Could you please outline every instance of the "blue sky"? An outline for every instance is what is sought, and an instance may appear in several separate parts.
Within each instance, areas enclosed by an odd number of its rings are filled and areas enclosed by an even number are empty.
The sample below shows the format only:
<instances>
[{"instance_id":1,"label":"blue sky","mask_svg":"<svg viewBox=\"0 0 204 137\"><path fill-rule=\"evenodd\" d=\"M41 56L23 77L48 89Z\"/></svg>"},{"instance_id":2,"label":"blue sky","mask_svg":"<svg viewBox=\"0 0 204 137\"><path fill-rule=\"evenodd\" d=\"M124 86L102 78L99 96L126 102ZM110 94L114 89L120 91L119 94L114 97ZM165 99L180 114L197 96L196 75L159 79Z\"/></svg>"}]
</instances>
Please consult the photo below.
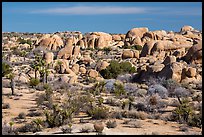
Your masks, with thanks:
<instances>
[{"instance_id":1,"label":"blue sky","mask_svg":"<svg viewBox=\"0 0 204 137\"><path fill-rule=\"evenodd\" d=\"M192 25L195 29L202 30L202 2L2 2L2 31L5 32L38 32L47 33L59 31L80 31L83 33L97 31L112 33L125 33L132 28L137 27L148 27L150 31L156 30L179 31L182 26L187 25Z\"/></svg>"}]
</instances>

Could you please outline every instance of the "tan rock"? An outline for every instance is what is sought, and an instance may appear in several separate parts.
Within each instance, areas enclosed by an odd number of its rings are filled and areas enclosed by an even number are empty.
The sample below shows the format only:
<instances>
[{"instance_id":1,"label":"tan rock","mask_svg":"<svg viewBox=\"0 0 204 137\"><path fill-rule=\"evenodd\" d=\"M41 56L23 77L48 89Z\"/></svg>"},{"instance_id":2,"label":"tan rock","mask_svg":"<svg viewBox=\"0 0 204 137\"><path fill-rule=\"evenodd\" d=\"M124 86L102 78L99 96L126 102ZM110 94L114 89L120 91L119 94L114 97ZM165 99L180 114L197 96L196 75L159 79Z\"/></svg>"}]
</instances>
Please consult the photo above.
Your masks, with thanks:
<instances>
[{"instance_id":1,"label":"tan rock","mask_svg":"<svg viewBox=\"0 0 204 137\"><path fill-rule=\"evenodd\" d=\"M79 72L79 64L74 64L71 70L76 74L80 73Z\"/></svg>"},{"instance_id":2,"label":"tan rock","mask_svg":"<svg viewBox=\"0 0 204 137\"><path fill-rule=\"evenodd\" d=\"M189 67L186 73L187 76L190 77L195 77L196 75L196 68Z\"/></svg>"},{"instance_id":3,"label":"tan rock","mask_svg":"<svg viewBox=\"0 0 204 137\"><path fill-rule=\"evenodd\" d=\"M89 77L96 78L98 76L98 72L96 70L90 69L88 75Z\"/></svg>"},{"instance_id":4,"label":"tan rock","mask_svg":"<svg viewBox=\"0 0 204 137\"><path fill-rule=\"evenodd\" d=\"M97 70L100 71L104 69L108 66L110 65L108 64L111 64L106 61L101 61L103 62L98 62L97 66Z\"/></svg>"},{"instance_id":5,"label":"tan rock","mask_svg":"<svg viewBox=\"0 0 204 137\"><path fill-rule=\"evenodd\" d=\"M132 51L134 52L134 58L140 59L139 58L140 52L137 50Z\"/></svg>"},{"instance_id":6,"label":"tan rock","mask_svg":"<svg viewBox=\"0 0 204 137\"><path fill-rule=\"evenodd\" d=\"M176 57L174 56L167 56L164 61L163 64L166 65L176 62Z\"/></svg>"},{"instance_id":7,"label":"tan rock","mask_svg":"<svg viewBox=\"0 0 204 137\"><path fill-rule=\"evenodd\" d=\"M153 47L156 41L152 40L147 42L146 42L143 47L141 52L140 57L144 57L148 55L150 55L151 51L151 50Z\"/></svg>"},{"instance_id":8,"label":"tan rock","mask_svg":"<svg viewBox=\"0 0 204 137\"><path fill-rule=\"evenodd\" d=\"M134 52L131 50L127 49L123 51L122 55L122 59L133 58L134 56Z\"/></svg>"},{"instance_id":9,"label":"tan rock","mask_svg":"<svg viewBox=\"0 0 204 137\"><path fill-rule=\"evenodd\" d=\"M46 54L45 52L44 58L46 63L49 64L53 62L54 56L53 52L47 52Z\"/></svg>"},{"instance_id":10,"label":"tan rock","mask_svg":"<svg viewBox=\"0 0 204 137\"><path fill-rule=\"evenodd\" d=\"M133 39L132 44L135 45L139 45L143 46L143 44L140 37L138 35L137 37Z\"/></svg>"},{"instance_id":11,"label":"tan rock","mask_svg":"<svg viewBox=\"0 0 204 137\"><path fill-rule=\"evenodd\" d=\"M191 26L186 26L188 25L184 26L183 26L180 31L182 32L183 31L191 31L195 29Z\"/></svg>"},{"instance_id":12,"label":"tan rock","mask_svg":"<svg viewBox=\"0 0 204 137\"><path fill-rule=\"evenodd\" d=\"M77 76L73 76L69 79L68 83L71 84L77 83Z\"/></svg>"},{"instance_id":13,"label":"tan rock","mask_svg":"<svg viewBox=\"0 0 204 137\"><path fill-rule=\"evenodd\" d=\"M81 74L86 74L86 68L84 67L80 67L79 70L79 72L83 73Z\"/></svg>"},{"instance_id":14,"label":"tan rock","mask_svg":"<svg viewBox=\"0 0 204 137\"><path fill-rule=\"evenodd\" d=\"M73 57L76 57L74 58L78 57L78 56L80 53L80 47L79 46L75 46L73 52Z\"/></svg>"},{"instance_id":15,"label":"tan rock","mask_svg":"<svg viewBox=\"0 0 204 137\"><path fill-rule=\"evenodd\" d=\"M120 35L118 35L114 34L113 36L112 34L112 39L115 41L121 41L122 40Z\"/></svg>"},{"instance_id":16,"label":"tan rock","mask_svg":"<svg viewBox=\"0 0 204 137\"><path fill-rule=\"evenodd\" d=\"M72 45L68 45L66 46L59 51L57 55L57 59L62 59L60 58L66 59L70 59L72 57L73 47Z\"/></svg>"},{"instance_id":17,"label":"tan rock","mask_svg":"<svg viewBox=\"0 0 204 137\"><path fill-rule=\"evenodd\" d=\"M134 28L130 30L129 30L126 35L126 38L131 38L132 40L136 37L139 36L137 37L142 38L144 33L148 32L149 31L148 28Z\"/></svg>"}]
</instances>

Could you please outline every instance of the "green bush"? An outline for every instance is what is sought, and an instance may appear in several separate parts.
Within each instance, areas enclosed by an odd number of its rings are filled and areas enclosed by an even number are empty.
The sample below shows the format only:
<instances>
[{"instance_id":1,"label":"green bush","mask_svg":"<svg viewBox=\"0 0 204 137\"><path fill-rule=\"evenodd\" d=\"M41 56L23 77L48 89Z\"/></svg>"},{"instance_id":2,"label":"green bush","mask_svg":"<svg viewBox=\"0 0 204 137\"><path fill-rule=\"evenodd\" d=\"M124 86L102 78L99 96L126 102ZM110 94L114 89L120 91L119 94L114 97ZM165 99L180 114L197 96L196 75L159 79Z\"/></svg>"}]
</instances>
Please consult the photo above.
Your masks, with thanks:
<instances>
[{"instance_id":1,"label":"green bush","mask_svg":"<svg viewBox=\"0 0 204 137\"><path fill-rule=\"evenodd\" d=\"M30 40L25 40L20 38L16 41L20 43L18 44L27 44L32 45L32 41Z\"/></svg>"},{"instance_id":2,"label":"green bush","mask_svg":"<svg viewBox=\"0 0 204 137\"><path fill-rule=\"evenodd\" d=\"M114 92L117 97L121 96L122 95L126 95L126 92L124 88L123 84L119 83L114 83Z\"/></svg>"},{"instance_id":3,"label":"green bush","mask_svg":"<svg viewBox=\"0 0 204 137\"><path fill-rule=\"evenodd\" d=\"M46 121L51 128L54 127L58 127L63 125L66 124L70 123L72 119L72 115L74 111L71 109L63 109L61 108L57 105L53 105L52 110L50 111L46 110L45 113Z\"/></svg>"},{"instance_id":4,"label":"green bush","mask_svg":"<svg viewBox=\"0 0 204 137\"><path fill-rule=\"evenodd\" d=\"M131 49L138 50L142 50L143 47L140 45L138 45L128 46L127 45L122 48L127 49Z\"/></svg>"},{"instance_id":5,"label":"green bush","mask_svg":"<svg viewBox=\"0 0 204 137\"><path fill-rule=\"evenodd\" d=\"M103 78L108 79L115 78L113 79L117 78L118 75L128 73L132 73L136 72L135 67L132 67L131 63L129 62L123 62L119 63L118 61L111 61L109 66L105 69L104 69L99 72L103 77Z\"/></svg>"},{"instance_id":6,"label":"green bush","mask_svg":"<svg viewBox=\"0 0 204 137\"><path fill-rule=\"evenodd\" d=\"M39 79L31 78L29 82L29 85L33 87L38 85L40 82L40 80Z\"/></svg>"},{"instance_id":7,"label":"green bush","mask_svg":"<svg viewBox=\"0 0 204 137\"><path fill-rule=\"evenodd\" d=\"M105 107L96 107L94 108L93 108L87 111L87 114L93 118L91 119L104 119L108 118L109 113L109 109Z\"/></svg>"},{"instance_id":8,"label":"green bush","mask_svg":"<svg viewBox=\"0 0 204 137\"><path fill-rule=\"evenodd\" d=\"M2 62L2 75L3 77L11 73L12 71L12 69L9 64L8 64L4 62Z\"/></svg>"},{"instance_id":9,"label":"green bush","mask_svg":"<svg viewBox=\"0 0 204 137\"><path fill-rule=\"evenodd\" d=\"M172 116L173 120L183 122L188 122L189 118L191 117L194 112L192 108L190 107L189 102L187 99L184 99L180 101L180 105L174 110L173 109Z\"/></svg>"}]
</instances>

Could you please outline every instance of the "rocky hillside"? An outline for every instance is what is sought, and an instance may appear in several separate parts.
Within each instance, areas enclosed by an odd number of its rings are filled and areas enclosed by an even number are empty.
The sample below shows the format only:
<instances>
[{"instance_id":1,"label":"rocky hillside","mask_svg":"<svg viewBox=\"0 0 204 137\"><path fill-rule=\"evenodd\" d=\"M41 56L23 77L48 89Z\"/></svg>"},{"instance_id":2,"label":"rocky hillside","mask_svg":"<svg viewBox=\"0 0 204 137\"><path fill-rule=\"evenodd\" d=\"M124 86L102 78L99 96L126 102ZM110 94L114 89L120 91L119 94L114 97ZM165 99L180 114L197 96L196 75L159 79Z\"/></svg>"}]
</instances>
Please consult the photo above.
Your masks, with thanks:
<instances>
[{"instance_id":1,"label":"rocky hillside","mask_svg":"<svg viewBox=\"0 0 204 137\"><path fill-rule=\"evenodd\" d=\"M119 102L119 107L123 107L122 103L132 95L134 99L141 98L150 97L157 94L160 99L172 98L179 99L179 103L182 97L192 97L190 101L195 101L197 96L202 96L202 32L196 30L191 26L184 26L177 32L161 30L151 31L147 27L141 28L133 28L125 34L110 34L103 32L91 32L83 34L79 31L73 32L57 32L53 34L27 33L6 32L2 34L2 58L3 88L9 88L24 87L28 89L32 89L46 91L50 88L44 86L49 85L56 94L66 86L66 89L71 87L75 90L86 91L92 91L90 95L95 97L99 96L106 100L106 96L102 96L102 90L100 86L104 81L105 93L110 94L113 100L116 97ZM165 84L172 80L178 86ZM142 102L132 101L135 105ZM9 85L11 79L14 85ZM194 105L198 105L201 101L194 103ZM72 86L78 86L77 90ZM119 91L116 94L115 90ZM96 104L99 104L97 99Z\"/></svg>"}]
</instances>

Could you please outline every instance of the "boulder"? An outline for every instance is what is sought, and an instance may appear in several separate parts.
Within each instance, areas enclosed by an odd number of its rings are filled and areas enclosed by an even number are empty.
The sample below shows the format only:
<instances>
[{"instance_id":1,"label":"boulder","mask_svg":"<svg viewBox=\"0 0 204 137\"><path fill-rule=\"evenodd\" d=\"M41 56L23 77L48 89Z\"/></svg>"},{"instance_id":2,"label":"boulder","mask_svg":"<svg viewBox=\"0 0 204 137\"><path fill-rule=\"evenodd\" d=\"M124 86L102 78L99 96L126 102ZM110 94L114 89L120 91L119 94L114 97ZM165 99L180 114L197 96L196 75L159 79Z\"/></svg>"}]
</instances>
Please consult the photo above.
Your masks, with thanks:
<instances>
[{"instance_id":1,"label":"boulder","mask_svg":"<svg viewBox=\"0 0 204 137\"><path fill-rule=\"evenodd\" d=\"M73 57L76 57L74 58L78 57L78 56L80 53L80 47L79 46L75 46L73 52Z\"/></svg>"},{"instance_id":2,"label":"boulder","mask_svg":"<svg viewBox=\"0 0 204 137\"><path fill-rule=\"evenodd\" d=\"M113 36L112 34L112 39L115 41L121 41L122 40L120 35L118 35L114 34Z\"/></svg>"},{"instance_id":3,"label":"boulder","mask_svg":"<svg viewBox=\"0 0 204 137\"><path fill-rule=\"evenodd\" d=\"M134 56L134 52L133 51L129 49L125 49L122 54L122 59L133 58Z\"/></svg>"},{"instance_id":4,"label":"boulder","mask_svg":"<svg viewBox=\"0 0 204 137\"><path fill-rule=\"evenodd\" d=\"M51 36L50 35L46 35L42 37L39 43L39 46L44 47L49 50L56 50L62 48L64 44L62 38L55 34Z\"/></svg>"},{"instance_id":5,"label":"boulder","mask_svg":"<svg viewBox=\"0 0 204 137\"><path fill-rule=\"evenodd\" d=\"M186 25L184 26L180 29L180 32L187 31L191 31L195 29L191 26Z\"/></svg>"},{"instance_id":6,"label":"boulder","mask_svg":"<svg viewBox=\"0 0 204 137\"><path fill-rule=\"evenodd\" d=\"M151 50L153 47L156 41L152 40L147 42L146 42L143 47L141 52L140 57L144 57L148 55L150 55Z\"/></svg>"},{"instance_id":7,"label":"boulder","mask_svg":"<svg viewBox=\"0 0 204 137\"><path fill-rule=\"evenodd\" d=\"M132 44L133 45L138 45L143 46L143 44L140 37L138 35L137 37L133 39Z\"/></svg>"},{"instance_id":8,"label":"boulder","mask_svg":"<svg viewBox=\"0 0 204 137\"><path fill-rule=\"evenodd\" d=\"M176 62L176 57L172 55L173 56L167 56L163 62L164 65L166 65Z\"/></svg>"},{"instance_id":9,"label":"boulder","mask_svg":"<svg viewBox=\"0 0 204 137\"><path fill-rule=\"evenodd\" d=\"M106 61L101 61L103 62L99 62L97 65L97 70L100 71L104 69L108 66L110 65L108 64L111 64Z\"/></svg>"},{"instance_id":10,"label":"boulder","mask_svg":"<svg viewBox=\"0 0 204 137\"><path fill-rule=\"evenodd\" d=\"M149 31L148 28L144 28L146 27L142 28L134 28L130 30L126 33L126 38L128 38L132 39L132 40L138 36L140 39L143 37L143 34Z\"/></svg>"},{"instance_id":11,"label":"boulder","mask_svg":"<svg viewBox=\"0 0 204 137\"><path fill-rule=\"evenodd\" d=\"M74 64L71 70L76 74L80 73L79 72L79 64Z\"/></svg>"},{"instance_id":12,"label":"boulder","mask_svg":"<svg viewBox=\"0 0 204 137\"><path fill-rule=\"evenodd\" d=\"M195 77L196 75L196 68L189 67L187 71L186 72L186 76L191 77Z\"/></svg>"},{"instance_id":13,"label":"boulder","mask_svg":"<svg viewBox=\"0 0 204 137\"><path fill-rule=\"evenodd\" d=\"M181 80L183 65L182 63L178 62L174 62L174 63L167 65L159 72L158 76L160 77L164 77L168 79L172 79L178 82L182 81Z\"/></svg>"},{"instance_id":14,"label":"boulder","mask_svg":"<svg viewBox=\"0 0 204 137\"><path fill-rule=\"evenodd\" d=\"M57 59L71 59L73 50L73 46L71 45L67 45L69 46L66 46L59 51L57 55Z\"/></svg>"},{"instance_id":15,"label":"boulder","mask_svg":"<svg viewBox=\"0 0 204 137\"><path fill-rule=\"evenodd\" d=\"M44 54L44 57L46 64L49 64L53 62L54 56L53 52L48 52Z\"/></svg>"},{"instance_id":16,"label":"boulder","mask_svg":"<svg viewBox=\"0 0 204 137\"><path fill-rule=\"evenodd\" d=\"M88 73L88 76L94 78L98 77L98 72L96 70L90 69Z\"/></svg>"},{"instance_id":17,"label":"boulder","mask_svg":"<svg viewBox=\"0 0 204 137\"><path fill-rule=\"evenodd\" d=\"M202 63L202 41L194 45L190 48L185 56L185 60L188 62Z\"/></svg>"},{"instance_id":18,"label":"boulder","mask_svg":"<svg viewBox=\"0 0 204 137\"><path fill-rule=\"evenodd\" d=\"M86 68L84 67L80 67L79 70L79 72L83 73L81 74L86 74Z\"/></svg>"},{"instance_id":19,"label":"boulder","mask_svg":"<svg viewBox=\"0 0 204 137\"><path fill-rule=\"evenodd\" d=\"M134 52L134 58L140 59L139 58L140 52L137 50L132 51Z\"/></svg>"},{"instance_id":20,"label":"boulder","mask_svg":"<svg viewBox=\"0 0 204 137\"><path fill-rule=\"evenodd\" d=\"M77 76L73 76L69 79L68 83L71 84L77 83Z\"/></svg>"}]
</instances>

